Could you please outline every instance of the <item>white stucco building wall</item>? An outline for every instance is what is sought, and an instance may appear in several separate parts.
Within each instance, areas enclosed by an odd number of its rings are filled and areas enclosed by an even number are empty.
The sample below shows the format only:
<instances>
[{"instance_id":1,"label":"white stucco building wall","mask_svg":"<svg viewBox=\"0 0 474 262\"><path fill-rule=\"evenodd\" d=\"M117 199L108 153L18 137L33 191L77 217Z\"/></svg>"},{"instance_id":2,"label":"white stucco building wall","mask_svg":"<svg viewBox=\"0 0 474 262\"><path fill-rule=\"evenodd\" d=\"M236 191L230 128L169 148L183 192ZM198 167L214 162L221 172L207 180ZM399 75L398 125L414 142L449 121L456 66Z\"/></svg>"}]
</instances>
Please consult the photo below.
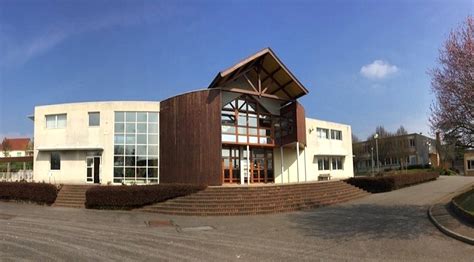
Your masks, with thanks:
<instances>
[{"instance_id":1,"label":"white stucco building wall","mask_svg":"<svg viewBox=\"0 0 474 262\"><path fill-rule=\"evenodd\" d=\"M353 176L353 163L351 127L349 125L314 119L306 118L306 147L300 144L298 161L297 154L296 143L283 147L283 172L282 174L281 148L274 148L274 157L275 183L289 183L309 181L318 181L318 179L330 178L331 180L348 178ZM328 130L329 138L322 138L318 137L318 129ZM333 159L339 159L342 163L342 169L333 168ZM327 159L328 166L319 168L318 159ZM340 131L340 139L331 138L331 130Z\"/></svg>"},{"instance_id":2,"label":"white stucco building wall","mask_svg":"<svg viewBox=\"0 0 474 262\"><path fill-rule=\"evenodd\" d=\"M159 102L133 101L121 101L119 102L92 102L63 104L40 106L35 107L34 118L34 180L55 183L86 184L87 170L86 157L96 155L101 156L100 173L100 184L112 183L113 179L114 155L114 112L121 111L159 112ZM52 128L46 128L46 115L66 114L66 127ZM51 170L51 152L58 152L60 156L60 170ZM89 112L100 112L100 126L89 126Z\"/></svg>"}]
</instances>

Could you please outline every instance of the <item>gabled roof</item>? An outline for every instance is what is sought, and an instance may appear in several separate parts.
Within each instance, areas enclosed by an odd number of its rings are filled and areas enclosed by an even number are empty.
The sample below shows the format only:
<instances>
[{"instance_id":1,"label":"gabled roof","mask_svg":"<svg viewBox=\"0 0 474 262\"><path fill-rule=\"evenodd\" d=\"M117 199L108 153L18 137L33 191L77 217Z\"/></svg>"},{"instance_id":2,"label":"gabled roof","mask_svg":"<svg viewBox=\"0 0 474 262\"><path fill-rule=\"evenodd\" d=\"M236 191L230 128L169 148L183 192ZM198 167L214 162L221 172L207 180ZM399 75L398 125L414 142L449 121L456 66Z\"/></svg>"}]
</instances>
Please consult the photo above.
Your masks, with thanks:
<instances>
[{"instance_id":1,"label":"gabled roof","mask_svg":"<svg viewBox=\"0 0 474 262\"><path fill-rule=\"evenodd\" d=\"M28 149L28 144L30 143L30 139L28 138L6 138L2 141L7 141L9 146L9 151L24 151ZM3 142L0 142L0 150L3 150Z\"/></svg>"},{"instance_id":2,"label":"gabled roof","mask_svg":"<svg viewBox=\"0 0 474 262\"><path fill-rule=\"evenodd\" d=\"M256 79L260 76L261 90L259 90L259 95L270 97L276 97L283 100L294 100L308 93L308 91L288 69L270 48L266 48L248 57L229 68L223 71L219 72L208 88L221 88L243 76L250 82L250 78Z\"/></svg>"}]
</instances>

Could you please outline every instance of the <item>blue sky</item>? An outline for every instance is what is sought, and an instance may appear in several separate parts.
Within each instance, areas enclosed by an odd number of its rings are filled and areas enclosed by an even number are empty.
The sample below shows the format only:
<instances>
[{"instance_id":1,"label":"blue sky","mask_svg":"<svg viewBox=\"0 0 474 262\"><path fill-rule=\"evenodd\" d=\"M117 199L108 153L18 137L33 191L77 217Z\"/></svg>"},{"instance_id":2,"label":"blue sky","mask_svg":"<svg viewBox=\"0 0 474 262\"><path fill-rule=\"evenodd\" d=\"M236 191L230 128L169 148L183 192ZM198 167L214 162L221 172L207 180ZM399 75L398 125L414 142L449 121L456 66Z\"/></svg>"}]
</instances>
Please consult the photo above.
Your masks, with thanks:
<instances>
[{"instance_id":1,"label":"blue sky","mask_svg":"<svg viewBox=\"0 0 474 262\"><path fill-rule=\"evenodd\" d=\"M365 138L379 124L392 131L402 124L410 132L428 132L429 107L432 99L428 69L435 65L439 49L452 28L457 26L474 11L473 1L273 1L52 1L0 0L0 136L33 136L33 122L25 117L32 113L35 105L84 101L113 100L161 100L179 93L206 87L220 70L265 47L270 46L302 83L309 89L310 93L301 99L308 117L350 124L358 137Z\"/></svg>"}]
</instances>

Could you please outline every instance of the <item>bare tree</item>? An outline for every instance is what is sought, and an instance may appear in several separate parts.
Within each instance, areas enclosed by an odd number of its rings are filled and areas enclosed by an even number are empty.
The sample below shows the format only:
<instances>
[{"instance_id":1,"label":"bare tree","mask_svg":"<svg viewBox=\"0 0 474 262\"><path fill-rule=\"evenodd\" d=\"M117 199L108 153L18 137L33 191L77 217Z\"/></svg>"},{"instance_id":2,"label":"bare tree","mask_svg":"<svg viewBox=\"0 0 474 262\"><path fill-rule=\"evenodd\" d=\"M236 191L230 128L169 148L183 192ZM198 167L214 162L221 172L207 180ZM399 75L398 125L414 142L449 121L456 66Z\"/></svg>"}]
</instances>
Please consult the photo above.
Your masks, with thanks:
<instances>
[{"instance_id":1,"label":"bare tree","mask_svg":"<svg viewBox=\"0 0 474 262\"><path fill-rule=\"evenodd\" d=\"M396 130L395 135L399 136L402 135L406 135L408 134L407 130L402 126L404 125L402 125Z\"/></svg>"},{"instance_id":2,"label":"bare tree","mask_svg":"<svg viewBox=\"0 0 474 262\"><path fill-rule=\"evenodd\" d=\"M438 67L433 69L429 72L432 78L431 82L432 90L435 96L435 100L431 107L431 113L430 122L433 132L440 131L444 133L445 140L458 142L460 146L467 147L474 147L474 21L473 17L468 16L463 25L451 32L443 47L440 51L438 60L439 64Z\"/></svg>"},{"instance_id":3,"label":"bare tree","mask_svg":"<svg viewBox=\"0 0 474 262\"><path fill-rule=\"evenodd\" d=\"M378 134L379 139L380 138L389 137L393 135L393 134L386 130L383 126L380 125L376 127L375 132L376 133L373 133L366 139L369 140L373 139L375 134Z\"/></svg>"},{"instance_id":4,"label":"bare tree","mask_svg":"<svg viewBox=\"0 0 474 262\"><path fill-rule=\"evenodd\" d=\"M360 140L356 135L352 133L352 143L356 143L361 141Z\"/></svg>"},{"instance_id":5,"label":"bare tree","mask_svg":"<svg viewBox=\"0 0 474 262\"><path fill-rule=\"evenodd\" d=\"M2 145L2 149L4 157L8 157L10 156L11 146L9 142L6 138L4 138L1 144Z\"/></svg>"}]
</instances>

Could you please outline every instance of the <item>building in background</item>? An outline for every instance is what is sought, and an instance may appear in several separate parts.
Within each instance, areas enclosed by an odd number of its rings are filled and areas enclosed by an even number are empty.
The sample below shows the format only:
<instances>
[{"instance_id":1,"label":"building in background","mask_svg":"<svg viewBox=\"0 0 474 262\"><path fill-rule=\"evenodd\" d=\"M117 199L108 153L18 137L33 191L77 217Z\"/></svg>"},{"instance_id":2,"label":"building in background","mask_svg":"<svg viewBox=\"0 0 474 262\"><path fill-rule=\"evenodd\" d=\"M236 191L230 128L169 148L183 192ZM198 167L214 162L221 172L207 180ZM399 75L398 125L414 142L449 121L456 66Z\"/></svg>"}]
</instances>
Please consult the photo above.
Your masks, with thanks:
<instances>
[{"instance_id":1,"label":"building in background","mask_svg":"<svg viewBox=\"0 0 474 262\"><path fill-rule=\"evenodd\" d=\"M464 175L469 176L474 176L474 149L469 149L471 150L466 150L464 153Z\"/></svg>"},{"instance_id":2,"label":"building in background","mask_svg":"<svg viewBox=\"0 0 474 262\"><path fill-rule=\"evenodd\" d=\"M98 102L37 106L33 117L35 131L34 180L55 183L98 183L102 184L159 183L184 183L209 185L271 183L288 183L347 178L353 176L351 128L346 125L306 118L304 108L297 100L309 92L270 49L266 48L223 71L219 72L207 89L181 94L159 102Z\"/></svg>"},{"instance_id":3,"label":"building in background","mask_svg":"<svg viewBox=\"0 0 474 262\"><path fill-rule=\"evenodd\" d=\"M385 170L409 167L425 167L437 163L436 140L421 134L413 133L412 134L393 136L378 138L378 150L379 166L381 171ZM377 165L376 161L377 157L377 147L375 138L367 141L353 143L354 161L354 168L356 173L363 173L367 172L376 171Z\"/></svg>"},{"instance_id":4,"label":"building in background","mask_svg":"<svg viewBox=\"0 0 474 262\"><path fill-rule=\"evenodd\" d=\"M4 138L0 145L0 158L9 157L21 157L30 156L34 153L31 146L31 142L30 138Z\"/></svg>"}]
</instances>

